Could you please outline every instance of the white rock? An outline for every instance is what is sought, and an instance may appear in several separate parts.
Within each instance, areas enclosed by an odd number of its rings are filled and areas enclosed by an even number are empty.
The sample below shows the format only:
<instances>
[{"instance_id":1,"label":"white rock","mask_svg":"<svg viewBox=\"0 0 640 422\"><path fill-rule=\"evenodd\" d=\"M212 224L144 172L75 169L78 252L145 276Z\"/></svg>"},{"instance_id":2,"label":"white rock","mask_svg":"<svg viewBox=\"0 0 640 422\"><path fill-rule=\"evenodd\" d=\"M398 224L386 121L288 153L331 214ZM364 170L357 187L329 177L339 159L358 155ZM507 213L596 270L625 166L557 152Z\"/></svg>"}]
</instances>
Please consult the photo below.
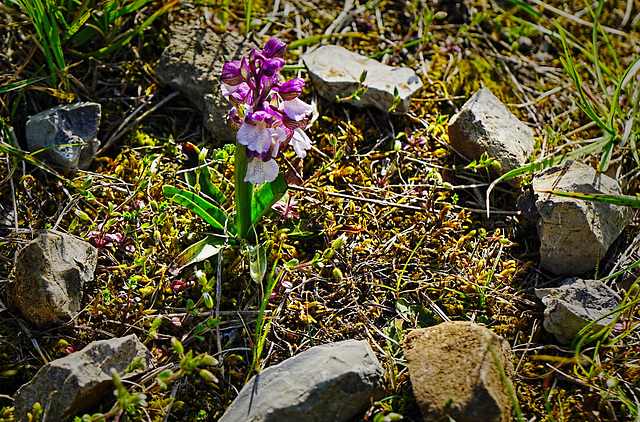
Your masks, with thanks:
<instances>
[{"instance_id":1,"label":"white rock","mask_svg":"<svg viewBox=\"0 0 640 422\"><path fill-rule=\"evenodd\" d=\"M546 306L544 313L544 326L547 331L555 335L559 342L565 344L570 344L579 332L590 323L617 309L621 304L621 297L602 282L593 280L584 280L577 278L570 278L563 281L559 288L536 289L536 294ZM614 319L615 315L610 315L595 323L592 328L597 331L609 325Z\"/></svg>"},{"instance_id":2,"label":"white rock","mask_svg":"<svg viewBox=\"0 0 640 422\"><path fill-rule=\"evenodd\" d=\"M53 165L65 168L71 168L88 169L100 145L97 136L101 115L101 107L99 103L85 102L54 107L30 117L26 125L26 140L29 151L34 152L44 150L35 156ZM72 146L68 144L81 144Z\"/></svg>"},{"instance_id":3,"label":"white rock","mask_svg":"<svg viewBox=\"0 0 640 422\"><path fill-rule=\"evenodd\" d=\"M541 242L540 251L541 267L559 275L578 275L593 269L604 257L609 247L631 220L632 214L628 207L593 202L557 196L540 192L536 201L536 207L541 218L537 222L538 234ZM548 190L590 194L599 193L614 195L622 193L616 181L608 176L597 172L589 166L577 162L569 161L561 165L545 169L533 178L533 192Z\"/></svg>"},{"instance_id":4,"label":"white rock","mask_svg":"<svg viewBox=\"0 0 640 422\"><path fill-rule=\"evenodd\" d=\"M449 143L455 151L469 160L479 160L484 153L501 165L498 174L502 175L507 172L523 166L534 150L533 130L527 126L512 114L507 108L488 88L484 88L472 95L456 115L451 118L448 124ZM519 185L518 179L511 179L510 184Z\"/></svg>"},{"instance_id":5,"label":"white rock","mask_svg":"<svg viewBox=\"0 0 640 422\"><path fill-rule=\"evenodd\" d=\"M314 347L277 365L265 369L250 379L222 417L219 422L256 422L260 421L299 422L350 421L369 406L372 398L375 400L384 397L384 372L367 341L347 340Z\"/></svg>"},{"instance_id":6,"label":"white rock","mask_svg":"<svg viewBox=\"0 0 640 422\"><path fill-rule=\"evenodd\" d=\"M125 337L92 342L82 349L67 356L48 363L39 370L30 382L22 386L15 395L15 416L17 421L27 421L27 412L31 412L34 404L38 402L44 410L40 422L65 422L87 410L113 391L111 371L114 370L121 374L121 379L129 379L152 367L152 355L134 334ZM128 367L139 358L141 368L125 373Z\"/></svg>"},{"instance_id":7,"label":"white rock","mask_svg":"<svg viewBox=\"0 0 640 422\"><path fill-rule=\"evenodd\" d=\"M324 45L306 54L302 58L308 70L315 88L322 97L332 100L338 95L349 97L358 88L360 77L363 71L367 70L367 77L363 84L369 88L358 100L352 100L348 103L359 107L374 106L385 112L393 105L394 91L396 87L401 101L394 112L405 113L409 110L411 96L422 87L422 82L412 69L408 68L387 66L377 61L350 51L342 47L333 45Z\"/></svg>"}]
</instances>

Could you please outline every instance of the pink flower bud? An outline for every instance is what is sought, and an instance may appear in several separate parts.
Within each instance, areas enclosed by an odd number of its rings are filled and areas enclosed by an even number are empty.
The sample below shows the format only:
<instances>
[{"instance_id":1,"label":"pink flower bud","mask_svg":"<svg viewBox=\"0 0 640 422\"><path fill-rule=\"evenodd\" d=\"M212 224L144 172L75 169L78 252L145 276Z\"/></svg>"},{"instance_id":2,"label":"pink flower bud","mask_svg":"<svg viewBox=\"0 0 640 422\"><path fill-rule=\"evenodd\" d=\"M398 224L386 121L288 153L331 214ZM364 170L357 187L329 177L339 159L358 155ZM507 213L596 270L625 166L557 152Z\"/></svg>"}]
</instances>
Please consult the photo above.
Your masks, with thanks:
<instances>
[{"instance_id":1,"label":"pink flower bud","mask_svg":"<svg viewBox=\"0 0 640 422\"><path fill-rule=\"evenodd\" d=\"M273 58L267 58L264 62L262 68L263 74L266 76L271 77L282 69L285 63L284 59L277 57Z\"/></svg>"},{"instance_id":2,"label":"pink flower bud","mask_svg":"<svg viewBox=\"0 0 640 422\"><path fill-rule=\"evenodd\" d=\"M286 49L286 43L276 38L272 38L267 41L263 50L263 55L268 58L279 57L284 57Z\"/></svg>"},{"instance_id":3,"label":"pink flower bud","mask_svg":"<svg viewBox=\"0 0 640 422\"><path fill-rule=\"evenodd\" d=\"M222 81L232 86L238 85L244 80L243 76L241 72L241 63L237 60L235 60L224 64L221 76Z\"/></svg>"},{"instance_id":4,"label":"pink flower bud","mask_svg":"<svg viewBox=\"0 0 640 422\"><path fill-rule=\"evenodd\" d=\"M287 101L292 100L298 97L302 93L302 88L305 84L304 80L300 78L294 78L294 79L287 81L280 85L279 90L280 95L283 100Z\"/></svg>"}]
</instances>

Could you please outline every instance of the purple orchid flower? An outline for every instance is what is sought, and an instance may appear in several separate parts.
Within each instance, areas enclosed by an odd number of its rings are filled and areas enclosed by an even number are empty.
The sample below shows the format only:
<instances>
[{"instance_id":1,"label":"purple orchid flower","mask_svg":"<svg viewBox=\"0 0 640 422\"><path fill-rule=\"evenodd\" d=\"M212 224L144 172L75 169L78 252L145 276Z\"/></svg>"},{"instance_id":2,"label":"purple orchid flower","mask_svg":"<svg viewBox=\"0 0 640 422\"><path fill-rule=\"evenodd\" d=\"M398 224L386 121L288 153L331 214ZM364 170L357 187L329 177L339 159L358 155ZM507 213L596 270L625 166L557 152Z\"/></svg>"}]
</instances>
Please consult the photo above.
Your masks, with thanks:
<instances>
[{"instance_id":1,"label":"purple orchid flower","mask_svg":"<svg viewBox=\"0 0 640 422\"><path fill-rule=\"evenodd\" d=\"M261 53L254 49L247 57L224 64L221 76L223 93L233 105L229 120L230 124L237 129L237 141L247 147L247 155L250 159L244 180L255 185L273 181L279 173L279 167L275 160L278 152L290 144L298 157L304 158L311 147L311 141L304 131L309 125L309 116L315 108L298 98L301 94L305 83L300 77L281 82L280 73L285 63L283 58L286 50L286 44L276 38L268 40Z\"/></svg>"}]
</instances>

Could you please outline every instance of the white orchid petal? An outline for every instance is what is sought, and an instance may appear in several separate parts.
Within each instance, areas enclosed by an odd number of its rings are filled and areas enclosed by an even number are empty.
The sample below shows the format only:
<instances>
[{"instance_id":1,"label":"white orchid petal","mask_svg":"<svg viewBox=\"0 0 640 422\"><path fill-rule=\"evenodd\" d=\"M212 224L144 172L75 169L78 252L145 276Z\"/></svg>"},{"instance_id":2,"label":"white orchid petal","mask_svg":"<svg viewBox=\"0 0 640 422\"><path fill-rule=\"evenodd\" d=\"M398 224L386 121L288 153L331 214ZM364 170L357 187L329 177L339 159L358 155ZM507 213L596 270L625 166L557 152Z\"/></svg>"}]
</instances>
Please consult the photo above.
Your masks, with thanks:
<instances>
[{"instance_id":1,"label":"white orchid petal","mask_svg":"<svg viewBox=\"0 0 640 422\"><path fill-rule=\"evenodd\" d=\"M287 136L286 131L281 127L277 127L273 130L272 135L272 148L271 157L276 157L279 151L280 146L281 142L285 141Z\"/></svg>"},{"instance_id":2,"label":"white orchid petal","mask_svg":"<svg viewBox=\"0 0 640 422\"><path fill-rule=\"evenodd\" d=\"M251 124L246 122L242 124L237 133L237 139L239 143L246 146L253 151L260 153L268 151L271 145L271 133L270 129L266 127L266 123L263 121L259 121L255 124Z\"/></svg>"},{"instance_id":3,"label":"white orchid petal","mask_svg":"<svg viewBox=\"0 0 640 422\"><path fill-rule=\"evenodd\" d=\"M247 165L247 170L244 181L256 185L262 184L266 182L271 182L275 180L279 172L279 168L276 162L272 159L265 162L258 158L253 158Z\"/></svg>"},{"instance_id":4,"label":"white orchid petal","mask_svg":"<svg viewBox=\"0 0 640 422\"><path fill-rule=\"evenodd\" d=\"M313 106L306 103L298 98L283 102L283 107L284 111L288 117L292 119L297 121L301 120L311 113L312 113L314 109Z\"/></svg>"},{"instance_id":5,"label":"white orchid petal","mask_svg":"<svg viewBox=\"0 0 640 422\"><path fill-rule=\"evenodd\" d=\"M228 96L234 93L239 89L240 85L237 85L233 86L223 82L221 86L221 89L223 96Z\"/></svg>"},{"instance_id":6,"label":"white orchid petal","mask_svg":"<svg viewBox=\"0 0 640 422\"><path fill-rule=\"evenodd\" d=\"M295 129L293 135L291 139L291 144L297 156L301 158L305 158L307 151L311 149L311 141L304 131L298 128L299 129Z\"/></svg>"}]
</instances>

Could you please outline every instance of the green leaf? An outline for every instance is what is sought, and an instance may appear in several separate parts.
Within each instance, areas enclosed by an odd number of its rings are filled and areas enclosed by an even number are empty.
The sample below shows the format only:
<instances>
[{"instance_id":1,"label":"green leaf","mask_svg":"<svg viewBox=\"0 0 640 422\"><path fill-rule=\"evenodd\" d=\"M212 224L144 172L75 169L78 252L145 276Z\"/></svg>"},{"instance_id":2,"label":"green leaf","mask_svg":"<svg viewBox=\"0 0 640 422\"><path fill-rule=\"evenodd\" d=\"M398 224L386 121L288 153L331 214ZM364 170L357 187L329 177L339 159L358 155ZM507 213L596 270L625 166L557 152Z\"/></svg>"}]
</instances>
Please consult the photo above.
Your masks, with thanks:
<instances>
[{"instance_id":1,"label":"green leaf","mask_svg":"<svg viewBox=\"0 0 640 422\"><path fill-rule=\"evenodd\" d=\"M185 174L187 183L194 188L197 180L200 184L200 192L211 199L217 204L220 205L224 204L227 200L226 196L222 193L218 187L211 182L211 170L207 167L203 167L196 170L190 171ZM197 172L199 172L199 178Z\"/></svg>"},{"instance_id":2,"label":"green leaf","mask_svg":"<svg viewBox=\"0 0 640 422\"><path fill-rule=\"evenodd\" d=\"M612 204L636 208L640 208L640 197L627 195L618 195L596 194L589 194L566 192L551 190L539 190L538 193L549 193L558 196L584 200L586 201Z\"/></svg>"},{"instance_id":3,"label":"green leaf","mask_svg":"<svg viewBox=\"0 0 640 422\"><path fill-rule=\"evenodd\" d=\"M264 216L271 212L271 206L275 204L284 194L287 190L288 187L285 181L284 174L280 173L276 179L272 182L268 182L262 185L258 191L254 193L251 205L251 226L255 227Z\"/></svg>"},{"instance_id":4,"label":"green leaf","mask_svg":"<svg viewBox=\"0 0 640 422\"><path fill-rule=\"evenodd\" d=\"M132 38L138 35L155 21L160 16L178 3L178 0L173 0L165 4L139 26L134 30L124 37L115 42L92 53L87 54L76 51L73 52L82 57L101 57L111 53L130 42Z\"/></svg>"},{"instance_id":5,"label":"green leaf","mask_svg":"<svg viewBox=\"0 0 640 422\"><path fill-rule=\"evenodd\" d=\"M224 230L226 224L229 231L233 232L234 228L232 222L224 212L214 205L192 192L185 190L178 189L166 184L163 188L163 193L166 197L179 204L187 208L204 219L208 223L217 229Z\"/></svg>"},{"instance_id":6,"label":"green leaf","mask_svg":"<svg viewBox=\"0 0 640 422\"><path fill-rule=\"evenodd\" d=\"M257 245L247 245L245 248L247 255L249 259L249 265L250 275L253 280L257 283L261 282L263 278L266 273L267 267L266 250L266 246L264 243L260 243Z\"/></svg>"},{"instance_id":7,"label":"green leaf","mask_svg":"<svg viewBox=\"0 0 640 422\"><path fill-rule=\"evenodd\" d=\"M226 247L225 244L225 238L218 236L207 236L206 238L190 246L177 256L170 267L180 269L188 265L205 260L217 254Z\"/></svg>"},{"instance_id":8,"label":"green leaf","mask_svg":"<svg viewBox=\"0 0 640 422\"><path fill-rule=\"evenodd\" d=\"M490 194L497 184L503 181L528 174L532 174L537 171L560 164L567 160L571 160L604 148L609 140L605 137L603 137L566 154L553 156L549 158L531 163L520 168L509 171L501 176L493 182L492 182L487 191L486 201L487 215L489 215L489 208Z\"/></svg>"}]
</instances>

